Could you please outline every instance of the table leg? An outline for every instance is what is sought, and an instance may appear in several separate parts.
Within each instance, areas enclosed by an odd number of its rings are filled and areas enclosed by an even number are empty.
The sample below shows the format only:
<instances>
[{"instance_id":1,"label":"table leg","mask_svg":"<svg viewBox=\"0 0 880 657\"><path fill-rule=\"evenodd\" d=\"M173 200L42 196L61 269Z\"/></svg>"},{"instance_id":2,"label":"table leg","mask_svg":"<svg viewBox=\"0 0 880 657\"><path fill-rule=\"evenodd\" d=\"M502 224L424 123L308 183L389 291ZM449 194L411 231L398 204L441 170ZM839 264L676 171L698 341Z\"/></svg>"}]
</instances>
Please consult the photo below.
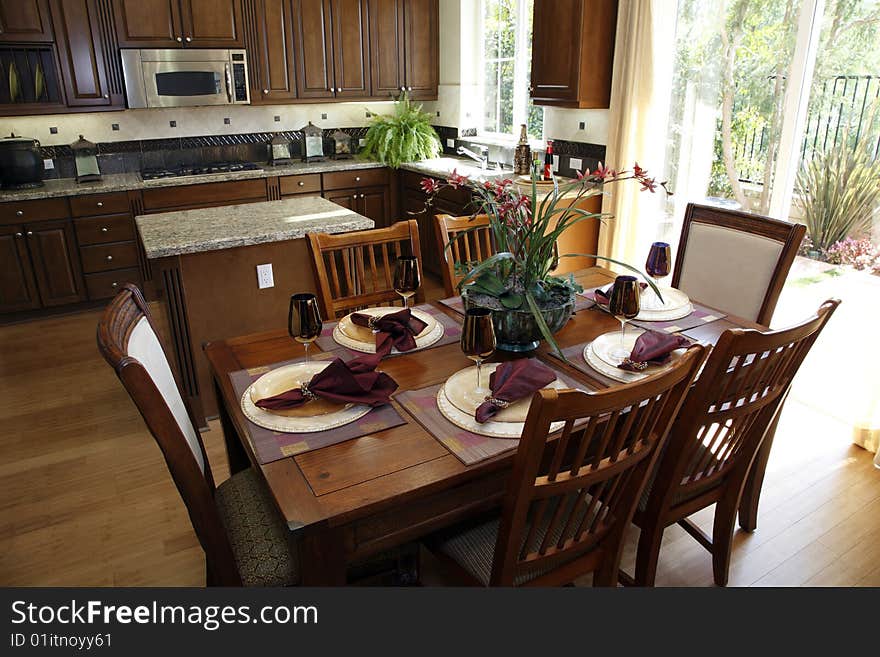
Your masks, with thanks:
<instances>
[{"instance_id":1,"label":"table leg","mask_svg":"<svg viewBox=\"0 0 880 657\"><path fill-rule=\"evenodd\" d=\"M214 387L218 408L218 414L222 430L224 435L224 439L231 476L250 467L250 461L241 442L241 438L238 434L227 409L220 389L215 380Z\"/></svg>"},{"instance_id":2,"label":"table leg","mask_svg":"<svg viewBox=\"0 0 880 657\"><path fill-rule=\"evenodd\" d=\"M299 540L299 547L301 578L301 586L344 586L346 582L346 561L342 533L336 529L325 528L314 532L310 532Z\"/></svg>"}]
</instances>

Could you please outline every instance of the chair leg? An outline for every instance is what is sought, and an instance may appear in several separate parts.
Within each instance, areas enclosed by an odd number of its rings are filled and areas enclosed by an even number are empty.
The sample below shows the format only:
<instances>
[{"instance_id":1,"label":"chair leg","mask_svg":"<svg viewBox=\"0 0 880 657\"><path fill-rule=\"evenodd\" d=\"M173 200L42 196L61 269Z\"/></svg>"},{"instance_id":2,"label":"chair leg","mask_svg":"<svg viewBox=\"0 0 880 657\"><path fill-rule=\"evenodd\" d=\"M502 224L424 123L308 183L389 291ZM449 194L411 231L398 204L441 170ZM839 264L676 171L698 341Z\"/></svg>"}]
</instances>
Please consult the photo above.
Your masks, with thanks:
<instances>
[{"instance_id":1,"label":"chair leg","mask_svg":"<svg viewBox=\"0 0 880 657\"><path fill-rule=\"evenodd\" d=\"M731 552L738 504L738 500L729 501L723 497L717 504L714 519L712 541L712 557L714 582L718 586L726 586L728 582Z\"/></svg>"},{"instance_id":2,"label":"chair leg","mask_svg":"<svg viewBox=\"0 0 880 657\"><path fill-rule=\"evenodd\" d=\"M778 411L775 418L768 428L762 444L750 469L739 506L739 523L742 529L751 532L755 531L757 527L757 514L764 477L780 414Z\"/></svg>"},{"instance_id":3,"label":"chair leg","mask_svg":"<svg viewBox=\"0 0 880 657\"><path fill-rule=\"evenodd\" d=\"M644 526L641 530L638 546L635 570L634 582L635 586L654 586L661 544L665 528L657 526Z\"/></svg>"}]
</instances>

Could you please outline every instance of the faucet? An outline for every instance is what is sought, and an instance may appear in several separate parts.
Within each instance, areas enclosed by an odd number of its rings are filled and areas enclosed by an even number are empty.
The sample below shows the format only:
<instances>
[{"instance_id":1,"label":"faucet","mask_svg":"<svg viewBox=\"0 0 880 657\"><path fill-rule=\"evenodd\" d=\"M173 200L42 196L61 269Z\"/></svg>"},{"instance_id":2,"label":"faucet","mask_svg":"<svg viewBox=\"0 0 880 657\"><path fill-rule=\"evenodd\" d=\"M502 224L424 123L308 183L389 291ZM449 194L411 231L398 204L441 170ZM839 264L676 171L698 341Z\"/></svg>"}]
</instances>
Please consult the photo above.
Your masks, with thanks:
<instances>
[{"instance_id":1,"label":"faucet","mask_svg":"<svg viewBox=\"0 0 880 657\"><path fill-rule=\"evenodd\" d=\"M480 155L478 155L469 149L463 146L459 146L456 151L458 155L463 155L468 157L479 163L482 170L484 171L488 168L489 154L489 150L487 146L480 146Z\"/></svg>"}]
</instances>

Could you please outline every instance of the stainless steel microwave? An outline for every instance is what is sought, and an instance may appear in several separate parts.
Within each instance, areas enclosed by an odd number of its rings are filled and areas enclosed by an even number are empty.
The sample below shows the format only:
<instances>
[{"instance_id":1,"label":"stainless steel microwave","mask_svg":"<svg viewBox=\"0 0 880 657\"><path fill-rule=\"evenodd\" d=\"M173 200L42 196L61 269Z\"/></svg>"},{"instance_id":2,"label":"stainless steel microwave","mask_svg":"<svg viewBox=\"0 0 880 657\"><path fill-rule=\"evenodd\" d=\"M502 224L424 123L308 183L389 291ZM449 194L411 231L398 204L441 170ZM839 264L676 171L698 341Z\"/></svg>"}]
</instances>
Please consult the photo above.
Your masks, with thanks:
<instances>
[{"instance_id":1,"label":"stainless steel microwave","mask_svg":"<svg viewBox=\"0 0 880 657\"><path fill-rule=\"evenodd\" d=\"M241 49L122 49L121 53L128 108L179 107L242 104L250 104L248 84L246 51Z\"/></svg>"}]
</instances>

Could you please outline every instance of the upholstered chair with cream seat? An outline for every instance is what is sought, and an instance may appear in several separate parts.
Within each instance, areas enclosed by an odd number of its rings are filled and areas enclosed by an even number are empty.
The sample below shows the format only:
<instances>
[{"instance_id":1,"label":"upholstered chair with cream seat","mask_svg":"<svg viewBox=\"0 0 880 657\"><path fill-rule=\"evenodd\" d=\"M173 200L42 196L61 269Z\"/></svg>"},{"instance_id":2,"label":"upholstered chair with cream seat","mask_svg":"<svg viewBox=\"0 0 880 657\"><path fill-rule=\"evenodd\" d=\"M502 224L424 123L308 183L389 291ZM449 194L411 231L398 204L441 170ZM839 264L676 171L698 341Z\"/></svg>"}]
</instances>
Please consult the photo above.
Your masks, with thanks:
<instances>
[{"instance_id":1,"label":"upholstered chair with cream seat","mask_svg":"<svg viewBox=\"0 0 880 657\"><path fill-rule=\"evenodd\" d=\"M677 252L672 284L700 302L732 314L769 326L784 283L805 233L805 225L776 220L763 216L690 203L687 207Z\"/></svg>"}]
</instances>

